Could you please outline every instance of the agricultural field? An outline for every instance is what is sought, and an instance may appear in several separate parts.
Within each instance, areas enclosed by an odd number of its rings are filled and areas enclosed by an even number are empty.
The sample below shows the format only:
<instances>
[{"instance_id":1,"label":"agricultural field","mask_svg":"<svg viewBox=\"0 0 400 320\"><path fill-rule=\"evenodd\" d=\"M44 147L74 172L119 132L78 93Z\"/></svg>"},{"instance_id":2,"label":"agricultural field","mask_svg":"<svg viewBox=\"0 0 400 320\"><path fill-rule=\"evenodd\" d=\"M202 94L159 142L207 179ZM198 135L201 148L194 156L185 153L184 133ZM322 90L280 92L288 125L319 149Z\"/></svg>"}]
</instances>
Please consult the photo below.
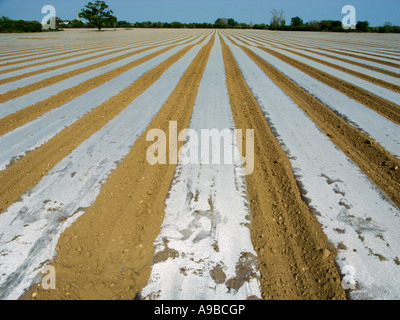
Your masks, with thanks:
<instances>
[{"instance_id":1,"label":"agricultural field","mask_svg":"<svg viewBox=\"0 0 400 320\"><path fill-rule=\"evenodd\" d=\"M390 34L273 32L252 30L140 29L97 32L79 29L53 33L0 35L0 299L192 299L196 300L293 299L400 299L400 35ZM54 287L48 288L43 280L47 273L55 272Z\"/></svg>"}]
</instances>

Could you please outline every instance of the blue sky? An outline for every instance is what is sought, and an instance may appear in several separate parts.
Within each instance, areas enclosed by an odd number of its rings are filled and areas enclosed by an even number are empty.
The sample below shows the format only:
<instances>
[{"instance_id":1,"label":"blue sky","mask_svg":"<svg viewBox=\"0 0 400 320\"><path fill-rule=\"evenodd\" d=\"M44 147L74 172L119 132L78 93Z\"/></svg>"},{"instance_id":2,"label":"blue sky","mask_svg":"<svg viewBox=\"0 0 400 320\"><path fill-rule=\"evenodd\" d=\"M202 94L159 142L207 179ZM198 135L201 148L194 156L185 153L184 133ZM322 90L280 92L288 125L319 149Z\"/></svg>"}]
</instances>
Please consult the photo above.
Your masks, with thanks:
<instances>
[{"instance_id":1,"label":"blue sky","mask_svg":"<svg viewBox=\"0 0 400 320\"><path fill-rule=\"evenodd\" d=\"M340 12L342 7L349 4L355 6L357 14L357 21L369 21L371 26L383 25L387 21L400 26L400 0L106 0L106 2L114 12L118 19L132 22L141 21L155 21L170 22L174 21L189 22L214 22L218 17L234 18L237 22L254 23L269 23L272 9L284 10L287 23L295 16L300 16L304 21L329 19L340 20L345 16ZM45 5L53 5L56 9L57 16L63 19L75 19L79 12L90 0L0 0L0 16L6 16L12 19L37 20L41 22L43 15L40 9Z\"/></svg>"}]
</instances>

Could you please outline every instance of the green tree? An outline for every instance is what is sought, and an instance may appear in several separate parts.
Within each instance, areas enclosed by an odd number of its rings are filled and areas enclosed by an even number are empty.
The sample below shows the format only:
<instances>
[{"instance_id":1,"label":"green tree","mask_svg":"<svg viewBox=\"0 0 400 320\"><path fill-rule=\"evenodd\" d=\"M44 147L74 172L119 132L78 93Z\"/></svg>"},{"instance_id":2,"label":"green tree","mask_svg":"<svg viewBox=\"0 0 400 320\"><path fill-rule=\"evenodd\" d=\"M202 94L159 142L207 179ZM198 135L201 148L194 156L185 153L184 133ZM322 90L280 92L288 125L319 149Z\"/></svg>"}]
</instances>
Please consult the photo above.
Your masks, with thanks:
<instances>
[{"instance_id":1,"label":"green tree","mask_svg":"<svg viewBox=\"0 0 400 320\"><path fill-rule=\"evenodd\" d=\"M321 31L321 24L320 22L316 20L312 20L307 23L308 30L311 31Z\"/></svg>"},{"instance_id":2,"label":"green tree","mask_svg":"<svg viewBox=\"0 0 400 320\"><path fill-rule=\"evenodd\" d=\"M171 21L171 28L182 28L182 23L177 21L173 21L172 23Z\"/></svg>"},{"instance_id":3,"label":"green tree","mask_svg":"<svg viewBox=\"0 0 400 320\"><path fill-rule=\"evenodd\" d=\"M69 23L69 27L72 28L84 28L85 26L85 24L83 23L84 22L77 19L75 19Z\"/></svg>"},{"instance_id":4,"label":"green tree","mask_svg":"<svg viewBox=\"0 0 400 320\"><path fill-rule=\"evenodd\" d=\"M297 17L293 17L291 20L291 25L294 27L299 27L303 25L304 23L302 19L300 17L296 16Z\"/></svg>"},{"instance_id":5,"label":"green tree","mask_svg":"<svg viewBox=\"0 0 400 320\"><path fill-rule=\"evenodd\" d=\"M129 22L125 21L118 21L117 26L119 28L130 28L131 26L131 24Z\"/></svg>"},{"instance_id":6,"label":"green tree","mask_svg":"<svg viewBox=\"0 0 400 320\"><path fill-rule=\"evenodd\" d=\"M215 28L226 28L227 26L227 19L222 18L218 18L215 22L214 24Z\"/></svg>"},{"instance_id":7,"label":"green tree","mask_svg":"<svg viewBox=\"0 0 400 320\"><path fill-rule=\"evenodd\" d=\"M2 16L0 19L0 32L41 32L42 30L42 24L37 21L12 20L7 17Z\"/></svg>"},{"instance_id":8,"label":"green tree","mask_svg":"<svg viewBox=\"0 0 400 320\"><path fill-rule=\"evenodd\" d=\"M345 31L342 26L342 22L338 20L321 20L320 23L320 30L323 31L337 32L341 32Z\"/></svg>"},{"instance_id":9,"label":"green tree","mask_svg":"<svg viewBox=\"0 0 400 320\"><path fill-rule=\"evenodd\" d=\"M0 19L0 32L13 32L14 28L14 21L8 18L9 17L2 16Z\"/></svg>"},{"instance_id":10,"label":"green tree","mask_svg":"<svg viewBox=\"0 0 400 320\"><path fill-rule=\"evenodd\" d=\"M268 27L263 23L261 24L255 24L253 25L253 29L265 29Z\"/></svg>"},{"instance_id":11,"label":"green tree","mask_svg":"<svg viewBox=\"0 0 400 320\"><path fill-rule=\"evenodd\" d=\"M79 17L87 20L98 28L99 31L101 31L102 26L107 23L111 23L116 22L116 18L113 14L113 10L106 10L110 7L103 1L96 0L95 3L90 2L83 8L79 14Z\"/></svg>"},{"instance_id":12,"label":"green tree","mask_svg":"<svg viewBox=\"0 0 400 320\"><path fill-rule=\"evenodd\" d=\"M227 21L228 27L231 28L236 28L234 27L238 24L233 18L229 18Z\"/></svg>"},{"instance_id":13,"label":"green tree","mask_svg":"<svg viewBox=\"0 0 400 320\"><path fill-rule=\"evenodd\" d=\"M356 25L356 30L359 31L364 32L368 32L369 30L369 22L367 21L358 21Z\"/></svg>"}]
</instances>

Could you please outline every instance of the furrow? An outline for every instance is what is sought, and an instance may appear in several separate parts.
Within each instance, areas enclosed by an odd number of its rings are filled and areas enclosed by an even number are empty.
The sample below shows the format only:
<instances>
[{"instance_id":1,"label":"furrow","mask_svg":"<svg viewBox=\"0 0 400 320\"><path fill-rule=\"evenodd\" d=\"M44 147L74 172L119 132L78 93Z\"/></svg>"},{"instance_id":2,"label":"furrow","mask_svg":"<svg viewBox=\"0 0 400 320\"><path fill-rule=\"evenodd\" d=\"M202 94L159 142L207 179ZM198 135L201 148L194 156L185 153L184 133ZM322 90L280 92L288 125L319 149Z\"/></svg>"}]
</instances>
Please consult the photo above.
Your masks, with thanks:
<instances>
[{"instance_id":1,"label":"furrow","mask_svg":"<svg viewBox=\"0 0 400 320\"><path fill-rule=\"evenodd\" d=\"M61 236L57 245L58 253L52 264L63 276L59 278L56 290L44 290L37 286L33 289L38 299L133 299L146 283L150 274L154 250L153 243L159 232L164 214L166 197L177 165L150 165L146 159L146 151L152 142L146 141L147 132L155 128L168 132L169 121L177 121L179 131L188 127L198 87L211 49L213 38L209 43L201 49L186 71L180 78L179 82L174 90L142 134L138 137L129 153L108 178L96 200ZM83 255L75 255L79 247ZM146 108L148 104L144 102L140 109ZM97 290L86 290L93 287ZM31 293L25 297L31 298ZM178 148L183 144L179 143Z\"/></svg>"},{"instance_id":2,"label":"furrow","mask_svg":"<svg viewBox=\"0 0 400 320\"><path fill-rule=\"evenodd\" d=\"M146 49L134 56L135 60L130 57L112 62L104 67L96 70L82 73L65 80L23 96L1 104L4 117L0 119L0 134L4 134L13 130L33 120L49 111L61 106L78 97L102 85L129 70L176 47L176 46L168 46L164 48L155 48L148 51Z\"/></svg>"},{"instance_id":3,"label":"furrow","mask_svg":"<svg viewBox=\"0 0 400 320\"><path fill-rule=\"evenodd\" d=\"M355 270L354 276L355 280L353 290L349 291L349 296L354 299L396 299L400 296L398 278L398 253L400 249L397 230L400 226L400 212L356 165L339 150L295 102L282 91L244 51L238 47L228 43L248 84L268 121L285 152L289 155L296 179L302 187L303 197L315 214L329 240L337 250L337 263L341 274L346 274L349 268ZM379 275L375 270L382 270Z\"/></svg>"},{"instance_id":4,"label":"furrow","mask_svg":"<svg viewBox=\"0 0 400 320\"><path fill-rule=\"evenodd\" d=\"M395 123L400 124L400 111L399 106L385 99L387 97L380 97L353 84L334 76L329 73L321 71L309 65L287 56L274 50L260 47L264 51L297 68L303 72L339 91L369 108L379 113Z\"/></svg>"},{"instance_id":5,"label":"furrow","mask_svg":"<svg viewBox=\"0 0 400 320\"><path fill-rule=\"evenodd\" d=\"M47 173L80 144L101 128L114 117L131 101L146 89L150 85L170 66L189 50L190 46L184 48L149 72L145 74L135 82L119 93L79 119L72 124L60 131L52 138L38 148L30 152L10 165L6 170L0 171L1 190L0 211L1 213L21 195L36 185L46 173Z\"/></svg>"},{"instance_id":6,"label":"furrow","mask_svg":"<svg viewBox=\"0 0 400 320\"><path fill-rule=\"evenodd\" d=\"M261 108L247 85L230 49L224 43L223 47L229 94L236 127L243 130L251 128L255 130L254 152L254 172L246 177L252 215L252 224L251 229L253 242L258 254L263 299L344 299L345 295L340 285L340 276L335 266L333 253L329 258L323 256L322 252L331 248L316 219L311 213L307 205L303 200L295 178L293 174L289 158L285 154L263 114Z\"/></svg>"},{"instance_id":7,"label":"furrow","mask_svg":"<svg viewBox=\"0 0 400 320\"><path fill-rule=\"evenodd\" d=\"M143 299L178 300L201 300L261 298L258 280L259 276L257 260L257 255L252 245L248 226L251 222L245 182L243 176L234 130L234 125L230 108L220 41L217 37L209 57L199 88L186 138L188 141L181 152L171 188L166 200L165 218L155 242L155 251L150 278L146 287L139 293ZM223 154L219 154L220 148L215 149L219 144L213 139L212 146L215 152L211 157L204 154L207 143L204 139L204 130L218 130L217 139L221 138L219 132L223 134ZM199 155L194 156L195 149Z\"/></svg>"},{"instance_id":8,"label":"furrow","mask_svg":"<svg viewBox=\"0 0 400 320\"><path fill-rule=\"evenodd\" d=\"M367 134L359 129L358 127L347 123L348 119L343 118L334 111L326 107L323 102L326 97L321 96L321 100L317 99L309 92L298 86L292 79L287 77L265 60L246 47L240 46L272 80L294 100L312 120L347 156L351 158L376 185L400 208L400 172L393 169L400 165L399 157L389 152ZM399 149L398 144L392 143L393 149L398 151L394 154L399 154ZM399 129L395 127L393 139L399 138L396 135ZM338 106L332 102L330 104L333 109ZM379 133L379 126L375 130ZM384 127L380 130L387 130Z\"/></svg>"}]
</instances>

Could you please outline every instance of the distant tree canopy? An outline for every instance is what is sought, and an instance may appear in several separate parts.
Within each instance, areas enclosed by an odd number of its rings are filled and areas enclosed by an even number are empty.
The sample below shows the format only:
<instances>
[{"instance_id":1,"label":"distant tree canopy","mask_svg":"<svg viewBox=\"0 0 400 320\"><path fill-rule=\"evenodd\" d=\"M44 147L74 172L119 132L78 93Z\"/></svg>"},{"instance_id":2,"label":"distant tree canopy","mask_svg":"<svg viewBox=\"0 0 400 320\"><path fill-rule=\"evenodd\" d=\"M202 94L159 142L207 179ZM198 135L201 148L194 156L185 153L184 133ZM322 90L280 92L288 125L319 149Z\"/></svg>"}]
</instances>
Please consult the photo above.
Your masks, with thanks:
<instances>
[{"instance_id":1,"label":"distant tree canopy","mask_svg":"<svg viewBox=\"0 0 400 320\"><path fill-rule=\"evenodd\" d=\"M358 22L355 30L349 29L347 30L342 28L342 22L338 20L320 20L322 21L313 20L305 23L301 17L293 17L291 20L290 25L287 25L285 19L281 19L279 23L280 24L270 25L264 23L254 24L240 23L232 18L219 18L213 23L204 22L202 23L194 22L190 23L172 22L155 22L147 21L130 23L126 21L117 21L115 27L122 28L205 28L210 29L214 28L223 29L233 28L238 29L275 30L290 31L339 32L375 32L386 33L393 32L400 33L400 27L394 26L390 23L385 23L385 25L380 27L370 27L367 21ZM73 20L61 25L65 28L95 28L96 26L92 23L87 23L77 20ZM103 27L111 28L114 27L114 21L108 21L104 23Z\"/></svg>"},{"instance_id":2,"label":"distant tree canopy","mask_svg":"<svg viewBox=\"0 0 400 320\"><path fill-rule=\"evenodd\" d=\"M367 21L358 21L356 25L356 30L359 31L364 32L368 32L369 30L369 22Z\"/></svg>"},{"instance_id":3,"label":"distant tree canopy","mask_svg":"<svg viewBox=\"0 0 400 320\"><path fill-rule=\"evenodd\" d=\"M344 30L342 26L342 22L338 20L321 20L320 23L321 31L328 31L339 32Z\"/></svg>"},{"instance_id":4,"label":"distant tree canopy","mask_svg":"<svg viewBox=\"0 0 400 320\"><path fill-rule=\"evenodd\" d=\"M42 25L40 22L36 21L13 20L12 20L7 17L3 16L0 19L0 32L4 33L21 32L41 32L42 30Z\"/></svg>"},{"instance_id":5,"label":"distant tree canopy","mask_svg":"<svg viewBox=\"0 0 400 320\"><path fill-rule=\"evenodd\" d=\"M83 8L79 14L79 17L88 20L89 22L97 27L100 32L104 24L111 22L112 23L116 23L117 19L113 14L113 10L106 10L110 7L104 1L96 0L95 3L90 2Z\"/></svg>"},{"instance_id":6,"label":"distant tree canopy","mask_svg":"<svg viewBox=\"0 0 400 320\"><path fill-rule=\"evenodd\" d=\"M382 33L389 32L395 32L400 33L400 27L394 26L389 22L386 22L384 26L378 27L370 27L368 21L359 21L356 26L356 30L350 29L344 29L342 25L342 21L336 20L320 20L322 21L313 20L305 23L302 18L298 16L292 17L288 26L286 23L284 10L271 9L270 24L262 23L253 24L252 22L248 23L238 22L233 18L219 18L213 23L204 22L200 23L196 22L184 23L178 21L168 22L137 21L133 23L126 21L117 21L117 18L113 16L113 12L104 1L97 0L95 3L89 2L79 14L79 17L83 18L89 22L77 20L67 21L62 23L62 28L92 28L97 27L100 31L102 27L135 28L211 28L225 29L229 28L242 29L273 30L291 31L338 32L378 32Z\"/></svg>"},{"instance_id":7,"label":"distant tree canopy","mask_svg":"<svg viewBox=\"0 0 400 320\"><path fill-rule=\"evenodd\" d=\"M302 19L300 17L296 16L297 17L293 17L291 20L291 25L294 27L298 27L303 25L304 23Z\"/></svg>"},{"instance_id":8,"label":"distant tree canopy","mask_svg":"<svg viewBox=\"0 0 400 320\"><path fill-rule=\"evenodd\" d=\"M384 27L370 27L368 21L358 21L357 25L355 30L349 29L344 29L342 25L342 21L336 20L332 20L310 21L305 23L301 18L297 16L292 18L290 26L285 24L285 23L283 10L279 10L273 9L271 12L271 25L265 28L272 30L295 31L311 31L334 32L393 32L400 33L400 27L385 23ZM258 26L253 28L257 28Z\"/></svg>"},{"instance_id":9,"label":"distant tree canopy","mask_svg":"<svg viewBox=\"0 0 400 320\"><path fill-rule=\"evenodd\" d=\"M245 23L240 23L235 20L236 19L230 18L218 18L215 22L213 26L213 28L218 28L222 29L229 28L236 28L238 29L251 28L251 26Z\"/></svg>"},{"instance_id":10,"label":"distant tree canopy","mask_svg":"<svg viewBox=\"0 0 400 320\"><path fill-rule=\"evenodd\" d=\"M233 28L239 23L237 22L232 18L229 18L227 21L228 27Z\"/></svg>"}]
</instances>

